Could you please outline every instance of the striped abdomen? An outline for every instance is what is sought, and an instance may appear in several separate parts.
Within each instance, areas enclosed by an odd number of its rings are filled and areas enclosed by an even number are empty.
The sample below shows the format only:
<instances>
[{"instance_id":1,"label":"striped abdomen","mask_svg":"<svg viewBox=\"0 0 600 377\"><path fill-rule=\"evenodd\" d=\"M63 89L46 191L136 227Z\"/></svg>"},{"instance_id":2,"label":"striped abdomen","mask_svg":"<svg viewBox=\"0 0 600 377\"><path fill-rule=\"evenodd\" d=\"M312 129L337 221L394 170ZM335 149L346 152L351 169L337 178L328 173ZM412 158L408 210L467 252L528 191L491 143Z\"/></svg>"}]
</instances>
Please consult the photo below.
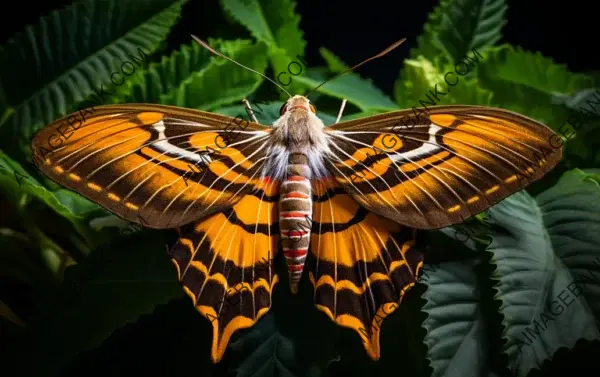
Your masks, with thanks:
<instances>
[{"instance_id":1,"label":"striped abdomen","mask_svg":"<svg viewBox=\"0 0 600 377\"><path fill-rule=\"evenodd\" d=\"M281 244L288 268L291 291L295 294L303 271L310 240L310 229L312 222L312 198L310 178L310 171L307 156L301 153L290 153L288 161L287 172L280 188L279 217Z\"/></svg>"}]
</instances>

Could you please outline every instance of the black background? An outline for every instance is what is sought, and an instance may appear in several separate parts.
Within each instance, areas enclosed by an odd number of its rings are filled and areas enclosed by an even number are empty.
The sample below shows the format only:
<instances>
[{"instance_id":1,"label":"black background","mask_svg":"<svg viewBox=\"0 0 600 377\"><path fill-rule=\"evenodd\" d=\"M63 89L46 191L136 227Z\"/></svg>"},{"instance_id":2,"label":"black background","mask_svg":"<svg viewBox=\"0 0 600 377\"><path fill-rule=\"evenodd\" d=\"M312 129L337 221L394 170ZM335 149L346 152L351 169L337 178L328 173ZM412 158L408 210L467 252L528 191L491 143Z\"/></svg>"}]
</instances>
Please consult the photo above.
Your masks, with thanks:
<instances>
[{"instance_id":1,"label":"black background","mask_svg":"<svg viewBox=\"0 0 600 377\"><path fill-rule=\"evenodd\" d=\"M403 1L358 0L354 1L299 1L295 12L302 16L300 27L303 31L307 45L305 57L309 64L323 64L317 49L325 47L334 53L350 66L380 51L398 39L407 38L407 43L383 58L370 63L357 70L361 75L372 79L379 88L390 94L410 47L416 46L416 37L421 34L428 15L439 1L423 0ZM515 1L508 1L507 23L503 30L504 37L499 43L509 43L529 51L537 51L576 72L586 72L598 70L599 63L596 54L597 43L593 37L598 34L597 13L588 5L589 1L577 0L554 2L539 0ZM203 39L213 36L227 38L227 34L238 35L246 31L240 26L235 26L236 30L226 30L233 26L222 23L222 17L215 17L221 10L216 0L206 1L194 0L184 6L181 20L169 37L169 50L177 49L180 44L191 42L189 34L194 33ZM3 7L0 40L4 44L17 32L23 31L26 25L36 23L39 17L73 2L51 0L37 3L25 1L10 2L11 9ZM586 370L593 374L591 369L596 362L589 348L579 346L573 351L560 350L552 364L544 366L543 372L533 372L537 376L555 373L561 375L578 374ZM111 363L115 369L120 369L122 360L99 358L98 363ZM144 337L135 345L130 339L127 352L140 346L144 341ZM155 355L138 355L138 361ZM397 375L405 375L399 369ZM197 370L198 377L204 372Z\"/></svg>"}]
</instances>

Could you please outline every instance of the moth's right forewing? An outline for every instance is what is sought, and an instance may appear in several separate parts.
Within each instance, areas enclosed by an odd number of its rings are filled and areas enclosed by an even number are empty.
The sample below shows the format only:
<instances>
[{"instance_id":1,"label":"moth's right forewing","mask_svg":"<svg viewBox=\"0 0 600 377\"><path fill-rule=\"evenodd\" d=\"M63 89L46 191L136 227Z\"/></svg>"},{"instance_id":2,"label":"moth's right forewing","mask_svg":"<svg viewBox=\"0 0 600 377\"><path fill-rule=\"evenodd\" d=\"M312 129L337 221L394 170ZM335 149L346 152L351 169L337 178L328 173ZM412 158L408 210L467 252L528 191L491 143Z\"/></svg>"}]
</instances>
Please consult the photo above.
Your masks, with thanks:
<instances>
[{"instance_id":1,"label":"moth's right forewing","mask_svg":"<svg viewBox=\"0 0 600 377\"><path fill-rule=\"evenodd\" d=\"M160 105L133 104L118 106L99 106L92 112L72 114L56 121L39 131L32 139L33 161L47 175L57 183L77 192L124 219L152 228L169 228L179 226L231 207L245 194L260 189L265 184L260 175L266 152L266 142L272 129L254 123L200 111Z\"/></svg>"},{"instance_id":2,"label":"moth's right forewing","mask_svg":"<svg viewBox=\"0 0 600 377\"><path fill-rule=\"evenodd\" d=\"M417 113L407 110L378 115L337 124L327 128L332 154L327 157L328 169L346 191L365 208L407 226L424 229L435 229L461 222L478 213L540 178L560 161L562 154L560 138L549 128L520 114L497 108L469 106L440 106L429 108L429 112Z\"/></svg>"}]
</instances>

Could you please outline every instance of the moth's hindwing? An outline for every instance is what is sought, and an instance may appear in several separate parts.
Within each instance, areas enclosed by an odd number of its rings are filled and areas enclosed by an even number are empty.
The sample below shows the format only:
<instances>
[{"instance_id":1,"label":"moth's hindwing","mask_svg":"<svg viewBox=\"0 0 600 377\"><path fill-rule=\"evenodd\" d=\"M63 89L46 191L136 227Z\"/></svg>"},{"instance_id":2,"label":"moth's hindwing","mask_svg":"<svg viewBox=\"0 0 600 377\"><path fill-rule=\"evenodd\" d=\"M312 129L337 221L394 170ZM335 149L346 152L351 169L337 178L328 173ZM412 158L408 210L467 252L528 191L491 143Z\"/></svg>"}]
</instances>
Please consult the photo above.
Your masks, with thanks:
<instances>
[{"instance_id":1,"label":"moth's hindwing","mask_svg":"<svg viewBox=\"0 0 600 377\"><path fill-rule=\"evenodd\" d=\"M316 307L339 325L351 328L358 333L369 356L374 359L379 359L380 351L379 339L381 324L384 318L393 312L401 301L406 291L414 285L422 265L423 255L416 247L415 231L367 210L361 206L332 179L312 180L313 194L313 222L311 228L310 252L307 259L307 267L310 281L314 286Z\"/></svg>"},{"instance_id":2,"label":"moth's hindwing","mask_svg":"<svg viewBox=\"0 0 600 377\"><path fill-rule=\"evenodd\" d=\"M410 110L388 113L338 124L326 129L333 154L327 160L328 168L341 184L360 204L373 211L400 223L414 228L435 229L458 223L480 212L541 177L559 162L562 154L560 139L550 128L519 114L505 110L486 107L459 106L430 107L428 112L416 113Z\"/></svg>"},{"instance_id":3,"label":"moth's hindwing","mask_svg":"<svg viewBox=\"0 0 600 377\"><path fill-rule=\"evenodd\" d=\"M279 232L277 209L280 188L274 182L266 180L261 195L253 194L246 195L229 210L218 213L196 222L188 229L182 229L181 238L171 251L172 260L177 269L179 278L187 295L191 298L196 309L212 323L213 335L211 358L217 363L222 357L233 333L240 329L251 327L270 309L272 289L279 280L272 262L278 250Z\"/></svg>"},{"instance_id":4,"label":"moth's hindwing","mask_svg":"<svg viewBox=\"0 0 600 377\"><path fill-rule=\"evenodd\" d=\"M265 140L269 137L271 129L257 124L205 112L160 105L131 104L115 106L102 106L59 119L38 132L32 139L33 159L39 169L56 182L77 192L123 218L153 228L176 227L230 207L245 194L257 188L265 154Z\"/></svg>"}]
</instances>

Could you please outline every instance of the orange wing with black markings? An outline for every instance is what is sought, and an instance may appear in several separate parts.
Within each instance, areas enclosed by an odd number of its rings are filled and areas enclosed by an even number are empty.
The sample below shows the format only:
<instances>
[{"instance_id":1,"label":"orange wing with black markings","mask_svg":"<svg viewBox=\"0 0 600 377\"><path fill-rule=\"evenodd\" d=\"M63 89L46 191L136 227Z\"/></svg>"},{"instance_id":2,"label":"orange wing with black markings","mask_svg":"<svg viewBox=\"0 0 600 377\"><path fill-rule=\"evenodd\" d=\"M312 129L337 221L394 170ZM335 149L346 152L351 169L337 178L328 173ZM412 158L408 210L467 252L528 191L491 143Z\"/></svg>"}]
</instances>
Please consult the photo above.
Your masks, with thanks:
<instances>
[{"instance_id":1,"label":"orange wing with black markings","mask_svg":"<svg viewBox=\"0 0 600 377\"><path fill-rule=\"evenodd\" d=\"M438 106L421 113L404 110L336 124L325 129L329 137L331 154L326 157L328 168L343 188L364 207L401 224L415 228L434 229L458 223L484 210L543 176L560 161L562 154L558 136L549 128L520 114L498 108L466 106Z\"/></svg>"},{"instance_id":2,"label":"orange wing with black markings","mask_svg":"<svg viewBox=\"0 0 600 377\"><path fill-rule=\"evenodd\" d=\"M279 279L272 264L278 249L279 233L277 206L279 195L279 184L273 181L265 180L260 195L254 193L245 196L229 210L214 214L183 229L181 238L171 251L172 260L176 267L185 292L192 300L197 310L210 321L213 327L213 338L211 356L214 362L218 362L222 357L233 333L238 330L252 326L270 309L272 289Z\"/></svg>"},{"instance_id":3,"label":"orange wing with black markings","mask_svg":"<svg viewBox=\"0 0 600 377\"><path fill-rule=\"evenodd\" d=\"M132 104L101 106L85 112L76 113L58 120L39 131L32 139L33 159L40 170L58 183L77 192L123 218L153 228L173 228L229 208L244 195L260 189L261 171L266 153L264 141L270 136L271 128L247 121L205 112L161 105Z\"/></svg>"},{"instance_id":4,"label":"orange wing with black markings","mask_svg":"<svg viewBox=\"0 0 600 377\"><path fill-rule=\"evenodd\" d=\"M398 224L384 217L368 211L357 203L334 179L312 180L313 194L313 222L311 226L310 252L306 261L310 281L314 287L316 307L339 325L351 328L358 333L369 356L378 360L380 353L379 339L381 323L386 316L392 313L401 301L406 291L414 285L423 262L423 255L418 249L416 243L416 231Z\"/></svg>"}]
</instances>

